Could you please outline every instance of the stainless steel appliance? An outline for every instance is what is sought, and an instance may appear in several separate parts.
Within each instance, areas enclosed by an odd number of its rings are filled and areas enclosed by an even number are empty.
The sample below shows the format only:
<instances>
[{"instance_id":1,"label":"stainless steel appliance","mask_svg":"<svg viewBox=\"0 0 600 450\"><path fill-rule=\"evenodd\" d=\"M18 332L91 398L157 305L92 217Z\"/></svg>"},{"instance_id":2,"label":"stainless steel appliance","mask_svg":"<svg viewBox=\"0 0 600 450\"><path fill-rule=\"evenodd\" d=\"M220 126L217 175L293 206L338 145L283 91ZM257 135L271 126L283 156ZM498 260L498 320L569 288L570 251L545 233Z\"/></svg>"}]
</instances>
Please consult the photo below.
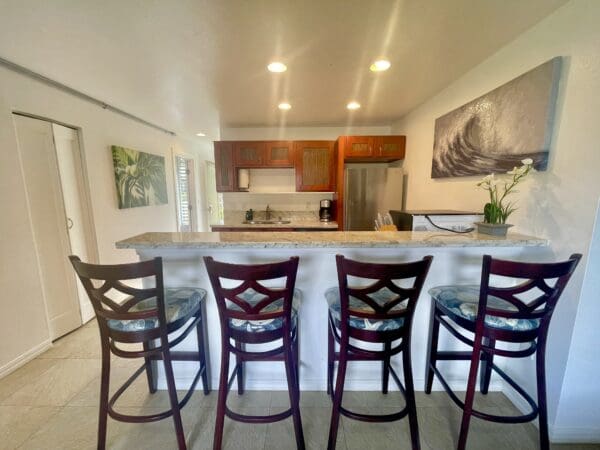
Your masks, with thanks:
<instances>
[{"instance_id":1,"label":"stainless steel appliance","mask_svg":"<svg viewBox=\"0 0 600 450\"><path fill-rule=\"evenodd\" d=\"M403 211L391 210L390 213L395 224L399 231L427 231L448 230L458 232L467 232L473 230L473 223L482 220L482 214L475 212L447 210L419 210Z\"/></svg>"},{"instance_id":2,"label":"stainless steel appliance","mask_svg":"<svg viewBox=\"0 0 600 450\"><path fill-rule=\"evenodd\" d=\"M319 217L321 222L328 222L331 220L332 214L332 204L331 200L327 199L324 199L320 201Z\"/></svg>"},{"instance_id":3,"label":"stainless steel appliance","mask_svg":"<svg viewBox=\"0 0 600 450\"><path fill-rule=\"evenodd\" d=\"M361 231L373 230L378 211L383 214L389 211L403 209L403 170L399 168L393 168L378 164L347 164L344 173L344 196L344 229L349 230Z\"/></svg>"}]
</instances>

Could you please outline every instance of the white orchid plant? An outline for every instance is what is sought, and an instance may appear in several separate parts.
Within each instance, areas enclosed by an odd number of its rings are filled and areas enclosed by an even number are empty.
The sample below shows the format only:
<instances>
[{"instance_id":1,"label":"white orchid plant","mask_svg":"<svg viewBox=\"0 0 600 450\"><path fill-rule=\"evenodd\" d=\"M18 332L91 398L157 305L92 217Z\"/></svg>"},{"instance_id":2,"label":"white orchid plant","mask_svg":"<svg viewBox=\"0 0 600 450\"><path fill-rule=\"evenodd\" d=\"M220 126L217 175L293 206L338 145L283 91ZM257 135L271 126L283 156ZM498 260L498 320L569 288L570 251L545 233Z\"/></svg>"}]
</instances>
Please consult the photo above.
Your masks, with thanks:
<instances>
[{"instance_id":1,"label":"white orchid plant","mask_svg":"<svg viewBox=\"0 0 600 450\"><path fill-rule=\"evenodd\" d=\"M513 189L533 170L533 159L527 158L521 161L522 166L514 168L506 173L511 177L504 176L497 178L492 174L486 176L476 185L489 192L490 200L484 207L484 222L492 224L505 224L507 219L516 209L515 202L511 202L507 200L508 195L519 192Z\"/></svg>"}]
</instances>

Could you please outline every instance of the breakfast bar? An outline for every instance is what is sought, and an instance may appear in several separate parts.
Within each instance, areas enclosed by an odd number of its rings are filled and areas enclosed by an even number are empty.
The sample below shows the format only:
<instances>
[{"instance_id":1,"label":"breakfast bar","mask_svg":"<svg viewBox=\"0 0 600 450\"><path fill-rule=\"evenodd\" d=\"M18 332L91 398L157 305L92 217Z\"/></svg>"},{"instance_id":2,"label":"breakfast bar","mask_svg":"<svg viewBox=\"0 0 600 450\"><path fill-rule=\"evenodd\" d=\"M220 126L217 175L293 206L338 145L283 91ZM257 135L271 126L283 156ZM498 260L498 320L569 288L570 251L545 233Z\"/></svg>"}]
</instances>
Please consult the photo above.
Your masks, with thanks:
<instances>
[{"instance_id":1,"label":"breakfast bar","mask_svg":"<svg viewBox=\"0 0 600 450\"><path fill-rule=\"evenodd\" d=\"M518 260L551 260L553 256L546 239L513 233L505 237L497 237L473 232L461 234L446 232L404 231L396 232L326 231L320 232L287 232L267 233L249 232L169 233L149 232L117 242L118 249L135 249L141 260L159 256L163 258L165 284L172 287L194 286L208 290L206 309L212 386L218 386L218 370L220 362L220 328L217 309L202 257L211 256L218 261L241 264L253 264L281 261L297 255L300 259L296 287L302 291L302 303L299 311L300 383L302 390L325 390L327 359L327 303L324 297L325 289L337 285L335 254L342 254L349 258L367 262L405 262L420 259L426 255L432 255L434 259L416 310L413 327L412 348L415 388L422 391L429 323L430 302L427 291L430 286L457 283L479 283L482 255L489 254L499 258ZM252 390L286 390L285 372L281 363L248 364L245 388ZM380 388L380 362L353 362L348 368L346 390L376 390ZM175 368L175 375L178 386L184 387L189 384L196 368L193 363L179 363ZM467 371L465 362L445 362L450 382L460 382L465 379ZM181 343L182 349L193 348L193 335ZM444 346L448 336L440 334L440 349ZM164 377L159 375L159 388L164 388ZM449 349L460 349L449 344ZM490 389L499 389L493 383Z\"/></svg>"}]
</instances>

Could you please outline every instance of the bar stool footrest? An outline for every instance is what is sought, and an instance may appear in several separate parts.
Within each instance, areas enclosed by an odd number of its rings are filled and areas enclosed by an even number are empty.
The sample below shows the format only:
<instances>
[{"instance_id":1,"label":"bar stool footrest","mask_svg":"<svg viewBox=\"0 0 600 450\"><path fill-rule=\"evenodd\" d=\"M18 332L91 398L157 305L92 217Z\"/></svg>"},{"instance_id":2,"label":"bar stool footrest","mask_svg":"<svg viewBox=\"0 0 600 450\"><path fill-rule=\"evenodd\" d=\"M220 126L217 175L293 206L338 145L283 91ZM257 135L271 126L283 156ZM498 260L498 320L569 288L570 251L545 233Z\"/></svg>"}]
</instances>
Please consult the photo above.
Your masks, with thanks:
<instances>
[{"instance_id":1,"label":"bar stool footrest","mask_svg":"<svg viewBox=\"0 0 600 450\"><path fill-rule=\"evenodd\" d=\"M247 423L266 423L277 422L285 419L292 416L292 408L276 414L268 415L245 415L237 413L231 410L227 407L225 407L225 412L226 416L236 421Z\"/></svg>"}]
</instances>

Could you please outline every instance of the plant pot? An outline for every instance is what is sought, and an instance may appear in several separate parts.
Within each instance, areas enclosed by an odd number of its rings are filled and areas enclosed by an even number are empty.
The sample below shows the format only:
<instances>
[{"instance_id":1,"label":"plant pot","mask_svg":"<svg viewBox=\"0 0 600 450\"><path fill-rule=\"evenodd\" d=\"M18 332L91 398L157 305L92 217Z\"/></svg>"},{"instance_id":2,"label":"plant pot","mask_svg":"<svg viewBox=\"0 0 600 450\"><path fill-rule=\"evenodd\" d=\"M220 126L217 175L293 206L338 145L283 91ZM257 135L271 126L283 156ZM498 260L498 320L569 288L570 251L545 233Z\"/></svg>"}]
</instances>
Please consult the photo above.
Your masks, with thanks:
<instances>
[{"instance_id":1,"label":"plant pot","mask_svg":"<svg viewBox=\"0 0 600 450\"><path fill-rule=\"evenodd\" d=\"M494 224L483 222L476 222L478 234L479 233L497 236L506 236L507 234L508 228L514 226L511 224Z\"/></svg>"}]
</instances>

